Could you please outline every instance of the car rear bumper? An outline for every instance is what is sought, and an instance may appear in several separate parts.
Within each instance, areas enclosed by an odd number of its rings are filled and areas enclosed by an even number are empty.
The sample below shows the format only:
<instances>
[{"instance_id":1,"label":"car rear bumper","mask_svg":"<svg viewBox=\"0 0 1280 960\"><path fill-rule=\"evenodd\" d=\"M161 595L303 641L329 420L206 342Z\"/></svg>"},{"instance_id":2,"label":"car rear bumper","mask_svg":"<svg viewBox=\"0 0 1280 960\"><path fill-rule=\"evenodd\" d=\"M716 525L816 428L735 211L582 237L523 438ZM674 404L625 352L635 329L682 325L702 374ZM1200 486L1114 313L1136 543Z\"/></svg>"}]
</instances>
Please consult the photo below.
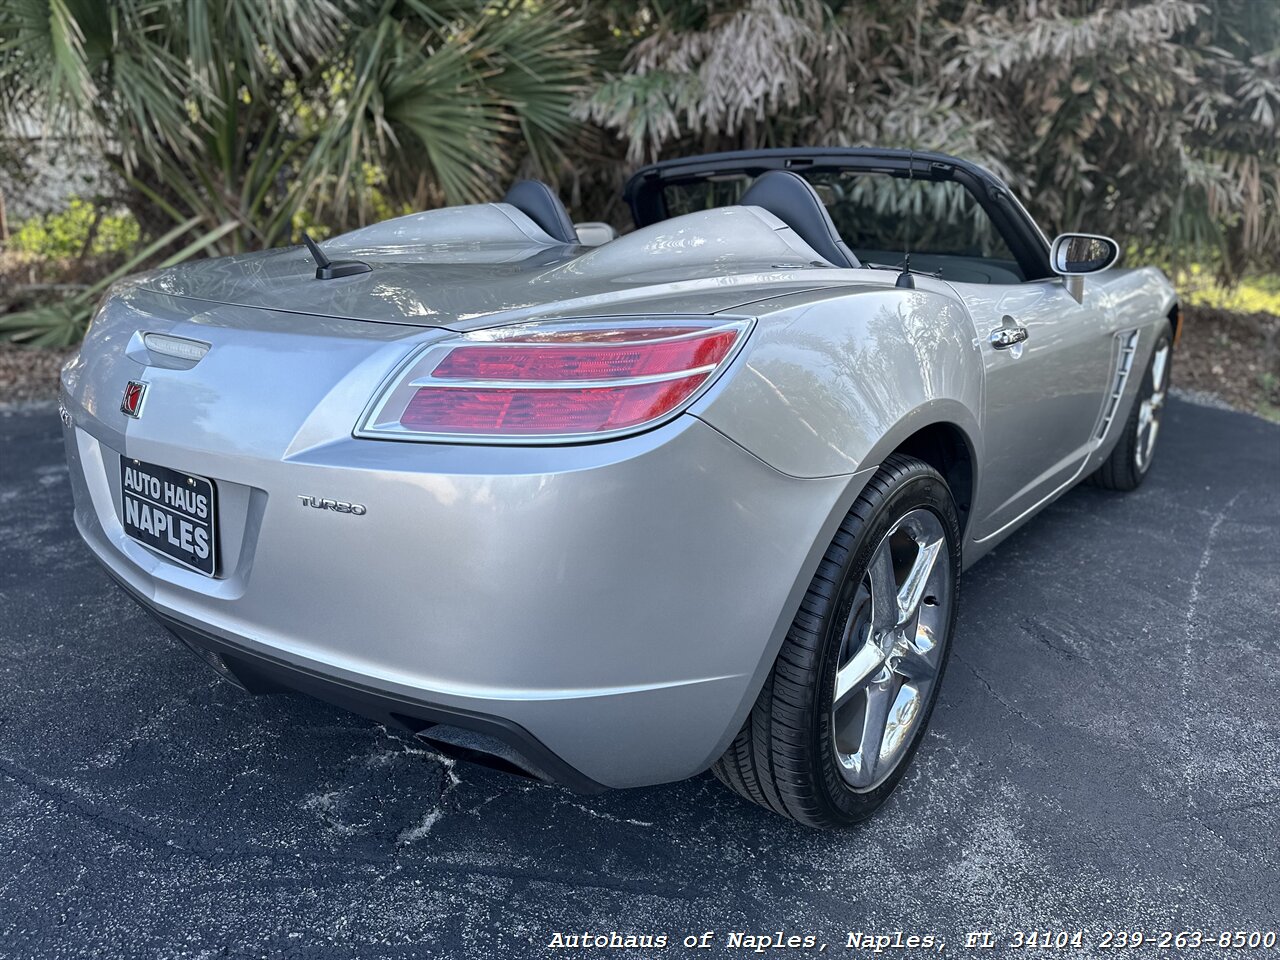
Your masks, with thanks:
<instances>
[{"instance_id":1,"label":"car rear bumper","mask_svg":"<svg viewBox=\"0 0 1280 960\"><path fill-rule=\"evenodd\" d=\"M135 431L138 422L119 432L70 400L66 444L80 534L116 579L187 644L222 656L230 672L250 689L296 688L417 733L433 725L476 732L511 748L513 765L581 790L672 781L696 774L714 762L743 721L823 550L858 484L845 477L800 480L781 475L693 416L685 416L647 434L608 443L569 448L470 448L341 438L296 454L249 456L207 433L200 448ZM120 521L119 461L123 455L211 478L218 485L221 569L215 579L180 567L125 536ZM330 496L367 506L363 516L316 510L299 502L299 495Z\"/></svg>"},{"instance_id":2,"label":"car rear bumper","mask_svg":"<svg viewBox=\"0 0 1280 960\"><path fill-rule=\"evenodd\" d=\"M561 785L586 795L609 789L572 767L519 725L506 719L453 708L446 708L356 682L338 679L322 672L255 651L164 613L117 577L117 583L156 621L218 673L253 694L298 692L361 715L393 729L400 729L427 741L449 755Z\"/></svg>"}]
</instances>

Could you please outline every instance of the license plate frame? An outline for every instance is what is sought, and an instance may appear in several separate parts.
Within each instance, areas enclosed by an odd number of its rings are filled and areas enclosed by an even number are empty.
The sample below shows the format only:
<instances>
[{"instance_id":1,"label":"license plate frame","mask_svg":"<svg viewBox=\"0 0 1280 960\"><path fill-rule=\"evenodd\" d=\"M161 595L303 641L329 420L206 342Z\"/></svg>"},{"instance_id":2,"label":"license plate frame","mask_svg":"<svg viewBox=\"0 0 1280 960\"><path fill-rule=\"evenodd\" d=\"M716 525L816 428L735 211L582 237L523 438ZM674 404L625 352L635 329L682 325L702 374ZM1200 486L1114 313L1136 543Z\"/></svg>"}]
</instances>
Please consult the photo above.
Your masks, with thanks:
<instances>
[{"instance_id":1,"label":"license plate frame","mask_svg":"<svg viewBox=\"0 0 1280 960\"><path fill-rule=\"evenodd\" d=\"M217 574L217 551L218 531L216 486L211 479L161 465L120 456L120 519L125 535L175 563L211 578Z\"/></svg>"}]
</instances>

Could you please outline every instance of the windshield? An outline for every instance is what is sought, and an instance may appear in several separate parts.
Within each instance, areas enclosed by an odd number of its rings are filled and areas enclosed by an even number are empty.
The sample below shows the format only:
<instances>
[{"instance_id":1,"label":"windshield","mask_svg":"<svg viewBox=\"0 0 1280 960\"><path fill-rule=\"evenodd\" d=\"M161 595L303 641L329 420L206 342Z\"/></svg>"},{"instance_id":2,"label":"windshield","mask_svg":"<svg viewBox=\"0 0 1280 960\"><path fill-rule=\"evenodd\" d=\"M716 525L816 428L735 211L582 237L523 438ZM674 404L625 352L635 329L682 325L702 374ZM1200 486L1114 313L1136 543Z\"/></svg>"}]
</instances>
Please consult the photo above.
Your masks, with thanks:
<instances>
[{"instance_id":1,"label":"windshield","mask_svg":"<svg viewBox=\"0 0 1280 960\"><path fill-rule=\"evenodd\" d=\"M909 244L913 267L961 282L1019 282L1025 278L1006 242L976 198L959 181L911 179L881 173L847 170L797 171L815 187L842 239L863 263L898 267ZM737 203L753 180L745 173L667 185L662 188L668 216L677 216L695 211Z\"/></svg>"}]
</instances>

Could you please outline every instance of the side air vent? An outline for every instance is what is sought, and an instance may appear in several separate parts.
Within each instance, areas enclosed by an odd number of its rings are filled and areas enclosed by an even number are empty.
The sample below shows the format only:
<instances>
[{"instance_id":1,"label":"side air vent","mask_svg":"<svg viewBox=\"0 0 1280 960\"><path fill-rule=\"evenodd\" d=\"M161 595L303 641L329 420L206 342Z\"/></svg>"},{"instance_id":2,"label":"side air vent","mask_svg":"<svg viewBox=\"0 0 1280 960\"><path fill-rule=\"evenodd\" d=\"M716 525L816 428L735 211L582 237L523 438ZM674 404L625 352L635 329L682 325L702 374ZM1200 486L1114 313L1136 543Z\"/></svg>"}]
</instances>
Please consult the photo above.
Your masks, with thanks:
<instances>
[{"instance_id":1,"label":"side air vent","mask_svg":"<svg viewBox=\"0 0 1280 960\"><path fill-rule=\"evenodd\" d=\"M1096 434L1097 440L1105 437L1117 410L1131 370L1138 342L1138 331L1121 332L1117 337L1120 342L1120 351L1112 390L1107 400L1104 412Z\"/></svg>"}]
</instances>

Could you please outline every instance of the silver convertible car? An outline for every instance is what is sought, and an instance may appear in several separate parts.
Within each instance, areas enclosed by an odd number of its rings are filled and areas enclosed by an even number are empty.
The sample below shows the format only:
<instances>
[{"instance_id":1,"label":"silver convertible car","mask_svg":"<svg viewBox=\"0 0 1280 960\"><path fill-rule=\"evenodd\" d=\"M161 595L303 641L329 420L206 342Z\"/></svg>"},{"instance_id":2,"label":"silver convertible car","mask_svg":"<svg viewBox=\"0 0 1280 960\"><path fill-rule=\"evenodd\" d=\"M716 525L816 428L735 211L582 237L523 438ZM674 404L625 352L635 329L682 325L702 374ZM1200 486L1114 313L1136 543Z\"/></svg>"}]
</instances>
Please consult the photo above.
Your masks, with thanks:
<instances>
[{"instance_id":1,"label":"silver convertible car","mask_svg":"<svg viewBox=\"0 0 1280 960\"><path fill-rule=\"evenodd\" d=\"M742 796L808 825L845 825L868 817L896 787L921 741L947 665L961 571L1083 478L1118 491L1136 488L1151 465L1180 317L1173 288L1157 269L1115 269L1117 243L1084 233L1047 240L1006 185L979 166L944 155L874 148L730 152L656 164L637 171L624 192L636 229L573 223L546 185L522 180L501 201L406 215L315 244L189 264L135 277L114 287L61 378L61 411L80 534L119 584L217 671L252 692L302 691L406 731L446 753L587 792L672 781L710 770Z\"/></svg>"}]
</instances>

